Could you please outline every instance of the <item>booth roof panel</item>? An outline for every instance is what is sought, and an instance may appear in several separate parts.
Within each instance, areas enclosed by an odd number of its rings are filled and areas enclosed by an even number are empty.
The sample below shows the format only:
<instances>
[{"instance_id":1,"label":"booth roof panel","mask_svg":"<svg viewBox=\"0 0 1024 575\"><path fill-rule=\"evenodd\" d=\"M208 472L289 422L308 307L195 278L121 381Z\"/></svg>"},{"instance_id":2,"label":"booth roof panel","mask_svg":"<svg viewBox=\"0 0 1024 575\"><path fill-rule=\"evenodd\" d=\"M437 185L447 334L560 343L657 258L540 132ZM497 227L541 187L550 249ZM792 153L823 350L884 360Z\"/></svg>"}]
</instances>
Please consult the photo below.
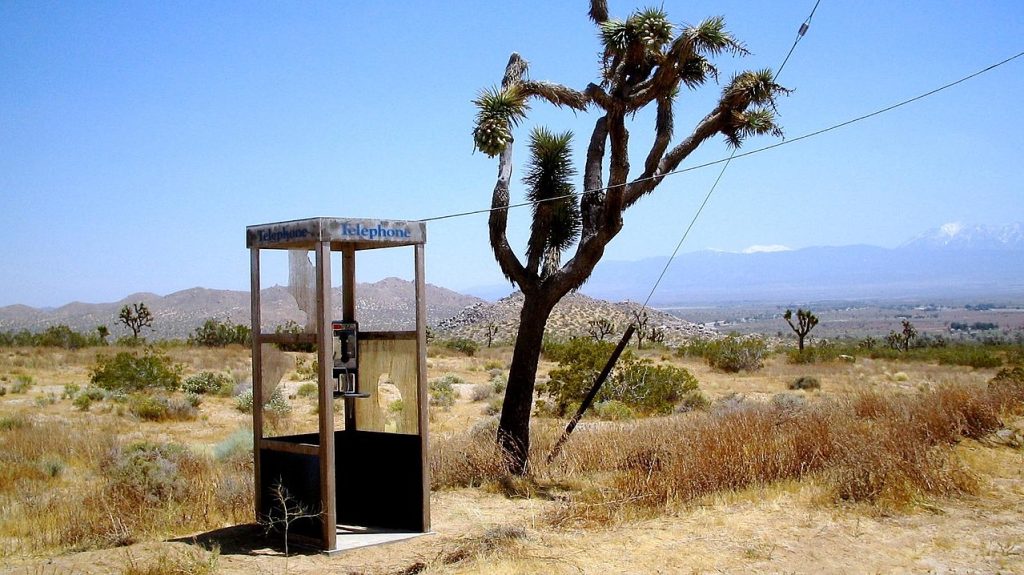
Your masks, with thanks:
<instances>
[{"instance_id":1,"label":"booth roof panel","mask_svg":"<svg viewBox=\"0 0 1024 575\"><path fill-rule=\"evenodd\" d=\"M249 226L246 229L246 244L247 248L280 249L313 248L317 242L330 241L333 249L349 246L357 250L425 244L426 238L425 222L415 221L318 217L305 219Z\"/></svg>"}]
</instances>

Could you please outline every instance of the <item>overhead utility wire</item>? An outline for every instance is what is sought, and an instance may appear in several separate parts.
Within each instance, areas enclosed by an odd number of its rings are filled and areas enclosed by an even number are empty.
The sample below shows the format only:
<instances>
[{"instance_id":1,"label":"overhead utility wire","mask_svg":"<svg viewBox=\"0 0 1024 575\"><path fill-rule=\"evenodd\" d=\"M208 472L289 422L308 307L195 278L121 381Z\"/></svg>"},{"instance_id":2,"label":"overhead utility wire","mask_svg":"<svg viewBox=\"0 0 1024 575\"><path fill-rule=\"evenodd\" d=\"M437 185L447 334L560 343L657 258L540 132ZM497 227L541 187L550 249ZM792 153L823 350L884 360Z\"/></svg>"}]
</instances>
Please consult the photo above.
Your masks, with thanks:
<instances>
[{"instance_id":1,"label":"overhead utility wire","mask_svg":"<svg viewBox=\"0 0 1024 575\"><path fill-rule=\"evenodd\" d=\"M547 458L548 464L558 455L561 449L592 402L637 328L636 323L630 323L611 356L562 434L553 447ZM734 147L732 152L690 223L669 259L665 265L642 306L641 313L645 313L649 301L668 269L685 239L716 188L736 152ZM785 65L796 46L809 27L810 21L821 0L816 0L814 7L808 17L801 26L794 42L778 70L773 76L773 82Z\"/></svg>"},{"instance_id":2,"label":"overhead utility wire","mask_svg":"<svg viewBox=\"0 0 1024 575\"><path fill-rule=\"evenodd\" d=\"M578 196L588 193L603 191L627 185L697 170L727 162L733 159L746 157L817 136L885 113L933 95L988 72L1023 56L1023 51L971 74L919 95L864 115L815 131L762 147L721 159L683 168L627 183L576 192L542 200L523 202L495 208L487 208L447 214L419 219L425 222L442 220L481 214L501 210L531 206L544 201L551 201Z\"/></svg>"},{"instance_id":3,"label":"overhead utility wire","mask_svg":"<svg viewBox=\"0 0 1024 575\"><path fill-rule=\"evenodd\" d=\"M716 179L710 188L665 264L643 303L641 310L646 310L650 301L663 279L693 227L706 206L736 154L738 149L734 147L729 157L723 165ZM792 44L781 64L772 77L773 82L777 79L788 62L796 47L809 28L813 16L821 0L817 0L806 20L802 23Z\"/></svg>"}]
</instances>

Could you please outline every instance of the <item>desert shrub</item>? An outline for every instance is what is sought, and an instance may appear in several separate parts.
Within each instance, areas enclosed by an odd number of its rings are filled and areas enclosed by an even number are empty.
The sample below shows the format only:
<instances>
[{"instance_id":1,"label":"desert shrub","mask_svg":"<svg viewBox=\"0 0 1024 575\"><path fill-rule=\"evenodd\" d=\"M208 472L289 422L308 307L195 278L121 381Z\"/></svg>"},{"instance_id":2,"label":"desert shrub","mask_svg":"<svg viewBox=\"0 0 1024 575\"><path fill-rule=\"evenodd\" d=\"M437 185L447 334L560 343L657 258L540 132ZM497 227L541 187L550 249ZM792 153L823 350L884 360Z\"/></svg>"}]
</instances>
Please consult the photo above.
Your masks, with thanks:
<instances>
[{"instance_id":1,"label":"desert shrub","mask_svg":"<svg viewBox=\"0 0 1024 575\"><path fill-rule=\"evenodd\" d=\"M564 343L548 342L545 354L548 359L558 362L559 367L549 373L549 381L537 385L538 392L551 398L554 414L561 416L568 412L572 403L579 403L583 399L606 364L615 347L613 343L597 341L591 338L574 338ZM613 399L602 389L604 395L598 394L597 401ZM632 351L628 351L622 356L631 355Z\"/></svg>"},{"instance_id":2,"label":"desert shrub","mask_svg":"<svg viewBox=\"0 0 1024 575\"><path fill-rule=\"evenodd\" d=\"M88 411L92 405L93 401L88 395L78 394L72 401L72 405L81 411Z\"/></svg>"},{"instance_id":3,"label":"desert shrub","mask_svg":"<svg viewBox=\"0 0 1024 575\"><path fill-rule=\"evenodd\" d=\"M181 382L182 366L173 364L166 354L150 347L140 355L133 352L120 352L113 356L99 355L91 369L90 380L93 385L106 390L129 392L140 391L149 388L161 388L170 391L178 388Z\"/></svg>"},{"instance_id":4,"label":"desert shrub","mask_svg":"<svg viewBox=\"0 0 1024 575\"><path fill-rule=\"evenodd\" d=\"M653 361L635 356L631 351L626 351L619 359L615 370L596 395L595 402L618 401L641 414L663 414L671 412L675 403L681 400L684 393L697 389L697 381L687 370L669 365L655 365ZM614 348L613 344L588 338L576 338L564 344L552 347L549 356L559 362L559 367L550 372L550 380L538 387L541 392L551 398L554 414L561 416L569 412L585 398L596 378L605 366Z\"/></svg>"},{"instance_id":5,"label":"desert shrub","mask_svg":"<svg viewBox=\"0 0 1024 575\"><path fill-rule=\"evenodd\" d=\"M430 405L436 406L446 410L450 409L454 404L456 399L456 392L453 385L464 383L462 379L453 374L447 374L439 378L429 381L429 399Z\"/></svg>"},{"instance_id":6,"label":"desert shrub","mask_svg":"<svg viewBox=\"0 0 1024 575\"><path fill-rule=\"evenodd\" d=\"M452 339L444 340L440 342L443 347L463 354L470 357L474 356L479 349L479 345L473 340L465 338L454 338Z\"/></svg>"},{"instance_id":7,"label":"desert shrub","mask_svg":"<svg viewBox=\"0 0 1024 575\"><path fill-rule=\"evenodd\" d=\"M1001 369L987 384L987 391L1000 411L1015 413L1021 413L1024 405L1024 368L1018 367Z\"/></svg>"},{"instance_id":8,"label":"desert shrub","mask_svg":"<svg viewBox=\"0 0 1024 575\"><path fill-rule=\"evenodd\" d=\"M706 352L713 340L701 337L696 337L687 340L677 348L676 355L680 357L695 357L704 358Z\"/></svg>"},{"instance_id":9,"label":"desert shrub","mask_svg":"<svg viewBox=\"0 0 1024 575\"><path fill-rule=\"evenodd\" d=\"M6 386L0 385L0 397L1 397L7 394L7 390Z\"/></svg>"},{"instance_id":10,"label":"desert shrub","mask_svg":"<svg viewBox=\"0 0 1024 575\"><path fill-rule=\"evenodd\" d=\"M742 371L754 371L760 369L763 365L763 361L768 351L765 341L757 337L745 338L731 335L709 343L706 348L703 355L708 365L715 369L731 373Z\"/></svg>"},{"instance_id":11,"label":"desert shrub","mask_svg":"<svg viewBox=\"0 0 1024 575\"><path fill-rule=\"evenodd\" d=\"M680 401L685 393L697 390L698 384L696 379L688 370L670 365L656 365L649 359L636 357L631 354L620 358L618 366L609 382L607 390L609 399L620 401L631 408L645 414L670 414L675 404Z\"/></svg>"},{"instance_id":12,"label":"desert shrub","mask_svg":"<svg viewBox=\"0 0 1024 575\"><path fill-rule=\"evenodd\" d=\"M104 473L112 485L126 498L141 503L151 504L185 498L191 487L188 475L182 468L194 465L195 456L183 445L172 443L137 442L123 448L115 448L103 466Z\"/></svg>"},{"instance_id":13,"label":"desert shrub","mask_svg":"<svg viewBox=\"0 0 1024 575\"><path fill-rule=\"evenodd\" d=\"M293 344L276 344L278 348L282 351L313 353L316 349L315 343L295 343ZM301 334L305 332L304 327L292 320L288 320L285 324L276 326L275 331L276 334Z\"/></svg>"},{"instance_id":14,"label":"desert shrub","mask_svg":"<svg viewBox=\"0 0 1024 575\"><path fill-rule=\"evenodd\" d=\"M79 349L84 347L100 345L100 339L95 334L82 334L75 331L65 324L60 324L49 327L44 331L35 335L32 345L43 347L54 347L68 349Z\"/></svg>"},{"instance_id":15,"label":"desert shrub","mask_svg":"<svg viewBox=\"0 0 1024 575\"><path fill-rule=\"evenodd\" d=\"M27 393L31 389L34 384L34 379L32 376L25 374L19 374L15 376L15 381L11 384L10 393L17 394Z\"/></svg>"},{"instance_id":16,"label":"desert shrub","mask_svg":"<svg viewBox=\"0 0 1024 575\"><path fill-rule=\"evenodd\" d=\"M39 407L43 407L54 404L57 400L57 396L53 392L49 392L42 395L35 397L34 401L35 405Z\"/></svg>"},{"instance_id":17,"label":"desert shrub","mask_svg":"<svg viewBox=\"0 0 1024 575\"><path fill-rule=\"evenodd\" d=\"M275 417L284 417L290 414L293 408L287 400L282 391L282 387L276 387L272 393L269 399L264 405L264 414L272 418ZM238 394L235 399L235 409L243 413L252 413L253 405L253 390L249 388Z\"/></svg>"},{"instance_id":18,"label":"desert shrub","mask_svg":"<svg viewBox=\"0 0 1024 575\"><path fill-rule=\"evenodd\" d=\"M499 414L501 411L503 403L503 397L492 396L487 403L483 410L482 410L485 415L489 415L491 416Z\"/></svg>"},{"instance_id":19,"label":"desert shrub","mask_svg":"<svg viewBox=\"0 0 1024 575\"><path fill-rule=\"evenodd\" d=\"M181 386L182 391L187 393L202 394L213 394L222 395L229 392L234 386L234 380L226 374L204 371L185 379Z\"/></svg>"},{"instance_id":20,"label":"desert shrub","mask_svg":"<svg viewBox=\"0 0 1024 575\"><path fill-rule=\"evenodd\" d=\"M235 398L235 409L243 413L252 413L253 405L253 392L251 388L240 392Z\"/></svg>"},{"instance_id":21,"label":"desert shrub","mask_svg":"<svg viewBox=\"0 0 1024 575\"><path fill-rule=\"evenodd\" d=\"M247 461L251 464L253 456L253 433L251 429L244 428L237 430L213 447L213 455L215 460L219 462L224 462Z\"/></svg>"},{"instance_id":22,"label":"desert shrub","mask_svg":"<svg viewBox=\"0 0 1024 575\"><path fill-rule=\"evenodd\" d=\"M198 327L188 336L187 343L193 346L216 347L223 347L233 344L245 346L251 345L251 328L247 326L233 323L229 320L222 321L215 319L207 319L202 326Z\"/></svg>"},{"instance_id":23,"label":"desert shrub","mask_svg":"<svg viewBox=\"0 0 1024 575\"><path fill-rule=\"evenodd\" d=\"M609 400L607 401L599 402L594 405L594 409L598 417L604 420L615 421L622 421L635 419L637 414L630 406L623 402L618 400Z\"/></svg>"},{"instance_id":24,"label":"desert shrub","mask_svg":"<svg viewBox=\"0 0 1024 575\"><path fill-rule=\"evenodd\" d=\"M279 387L273 391L269 400L264 406L267 411L274 416L280 417L284 417L290 414L293 408L284 395L281 388Z\"/></svg>"},{"instance_id":25,"label":"desert shrub","mask_svg":"<svg viewBox=\"0 0 1024 575\"><path fill-rule=\"evenodd\" d=\"M1002 360L995 352L982 346L968 345L960 345L962 346L946 347L939 354L938 361L940 365L959 365L977 368L993 368L1002 366Z\"/></svg>"},{"instance_id":26,"label":"desert shrub","mask_svg":"<svg viewBox=\"0 0 1024 575\"><path fill-rule=\"evenodd\" d=\"M80 390L80 386L74 383L64 384L61 399L72 399L78 394Z\"/></svg>"},{"instance_id":27,"label":"desert shrub","mask_svg":"<svg viewBox=\"0 0 1024 575\"><path fill-rule=\"evenodd\" d=\"M8 431L22 429L29 426L31 422L27 417L20 413L18 414L0 416L0 431Z\"/></svg>"},{"instance_id":28,"label":"desert shrub","mask_svg":"<svg viewBox=\"0 0 1024 575\"><path fill-rule=\"evenodd\" d=\"M698 389L692 389L683 393L675 408L675 412L682 413L706 409L711 405L711 401Z\"/></svg>"},{"instance_id":29,"label":"desert shrub","mask_svg":"<svg viewBox=\"0 0 1024 575\"><path fill-rule=\"evenodd\" d=\"M156 396L141 394L134 394L129 398L128 408L130 413L141 419L148 421L163 421L167 420L182 421L195 419L197 415L197 409L187 398Z\"/></svg>"},{"instance_id":30,"label":"desert shrub","mask_svg":"<svg viewBox=\"0 0 1024 575\"><path fill-rule=\"evenodd\" d=\"M493 393L500 394L504 392L507 386L508 380L506 374L501 370L490 370L490 378L489 382L492 387Z\"/></svg>"},{"instance_id":31,"label":"desert shrub","mask_svg":"<svg viewBox=\"0 0 1024 575\"><path fill-rule=\"evenodd\" d=\"M306 398L312 398L317 397L318 391L318 385L315 383L302 383L298 388L296 392L297 397Z\"/></svg>"},{"instance_id":32,"label":"desert shrub","mask_svg":"<svg viewBox=\"0 0 1024 575\"><path fill-rule=\"evenodd\" d=\"M812 346L807 346L804 350L792 349L787 352L787 361L792 364L809 364L832 361L836 360L843 351L839 346L825 340L821 340Z\"/></svg>"},{"instance_id":33,"label":"desert shrub","mask_svg":"<svg viewBox=\"0 0 1024 575\"><path fill-rule=\"evenodd\" d=\"M820 389L821 385L819 380L815 377L811 376L801 376L789 383L788 388L792 390L801 390Z\"/></svg>"},{"instance_id":34,"label":"desert shrub","mask_svg":"<svg viewBox=\"0 0 1024 575\"><path fill-rule=\"evenodd\" d=\"M489 383L475 384L471 389L470 396L471 400L475 402L485 400L491 397L494 393L494 387Z\"/></svg>"},{"instance_id":35,"label":"desert shrub","mask_svg":"<svg viewBox=\"0 0 1024 575\"><path fill-rule=\"evenodd\" d=\"M314 358L310 361L302 357L298 357L295 370L297 376L300 380L307 381L316 381L318 378L318 372L319 366L318 359Z\"/></svg>"}]
</instances>

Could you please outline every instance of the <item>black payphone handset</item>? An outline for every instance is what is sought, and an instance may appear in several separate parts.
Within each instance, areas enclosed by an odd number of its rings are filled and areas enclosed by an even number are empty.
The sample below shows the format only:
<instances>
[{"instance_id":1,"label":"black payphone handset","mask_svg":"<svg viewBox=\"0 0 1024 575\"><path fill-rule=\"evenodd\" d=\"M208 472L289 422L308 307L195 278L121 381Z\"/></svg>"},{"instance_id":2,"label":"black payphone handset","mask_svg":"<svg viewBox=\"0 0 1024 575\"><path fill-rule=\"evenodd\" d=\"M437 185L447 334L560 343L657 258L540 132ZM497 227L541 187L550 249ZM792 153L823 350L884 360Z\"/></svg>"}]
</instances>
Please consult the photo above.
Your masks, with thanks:
<instances>
[{"instance_id":1,"label":"black payphone handset","mask_svg":"<svg viewBox=\"0 0 1024 575\"><path fill-rule=\"evenodd\" d=\"M332 321L333 345L333 376L335 383L334 397L369 397L369 394L359 393L357 388L358 360L358 326L357 322Z\"/></svg>"}]
</instances>

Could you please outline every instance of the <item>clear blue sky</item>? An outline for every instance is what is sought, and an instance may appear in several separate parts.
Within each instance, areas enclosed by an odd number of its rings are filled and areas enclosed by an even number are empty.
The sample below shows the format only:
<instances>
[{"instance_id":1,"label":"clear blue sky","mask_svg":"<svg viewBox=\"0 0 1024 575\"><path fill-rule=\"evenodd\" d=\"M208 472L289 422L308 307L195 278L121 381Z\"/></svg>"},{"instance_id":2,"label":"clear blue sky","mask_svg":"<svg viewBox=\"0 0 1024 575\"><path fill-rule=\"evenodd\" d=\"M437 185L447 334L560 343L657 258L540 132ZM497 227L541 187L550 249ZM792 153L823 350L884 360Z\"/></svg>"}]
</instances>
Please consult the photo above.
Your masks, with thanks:
<instances>
[{"instance_id":1,"label":"clear blue sky","mask_svg":"<svg viewBox=\"0 0 1024 575\"><path fill-rule=\"evenodd\" d=\"M0 304L59 305L75 300L102 303L142 290L164 294L195 286L248 289L245 225L316 216L416 219L488 206L497 162L471 150L472 100L480 89L498 82L510 52L517 51L531 62L531 77L583 87L596 77L598 43L583 2L127 2L49 2L4 0L0 10ZM1024 148L1020 99L1024 91L1024 57L965 84L883 116L733 163L683 249L741 250L752 245L894 245L946 222L1001 224L1024 220L1020 153ZM778 80L796 91L778 108L788 136L795 136L858 116L946 83L1024 50L1024 1L822 1L809 30ZM722 71L778 66L814 2L689 1L663 3L673 22L685 23L720 14L754 54L718 60ZM668 255L719 169L708 168L670 178L626 215L626 226L604 257L618 260ZM427 281L459 290L502 281L487 244L485 215L429 224ZM522 143L534 119L554 129L574 129L581 149L594 118L538 105L519 135L518 161L526 157ZM391 275L408 277L411 267L404 253L400 260L379 256L360 264L359 279L367 282ZM681 95L679 134L710 109L719 88ZM687 161L684 167L729 153L717 140ZM515 245L524 243L528 210L521 210L510 222ZM640 115L631 135L635 144L646 144L648 116ZM611 12L623 18L642 3L612 1ZM264 282L286 281L283 262ZM763 138L746 143L746 150L773 142ZM512 195L523 197L519 172Z\"/></svg>"}]
</instances>

